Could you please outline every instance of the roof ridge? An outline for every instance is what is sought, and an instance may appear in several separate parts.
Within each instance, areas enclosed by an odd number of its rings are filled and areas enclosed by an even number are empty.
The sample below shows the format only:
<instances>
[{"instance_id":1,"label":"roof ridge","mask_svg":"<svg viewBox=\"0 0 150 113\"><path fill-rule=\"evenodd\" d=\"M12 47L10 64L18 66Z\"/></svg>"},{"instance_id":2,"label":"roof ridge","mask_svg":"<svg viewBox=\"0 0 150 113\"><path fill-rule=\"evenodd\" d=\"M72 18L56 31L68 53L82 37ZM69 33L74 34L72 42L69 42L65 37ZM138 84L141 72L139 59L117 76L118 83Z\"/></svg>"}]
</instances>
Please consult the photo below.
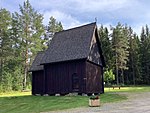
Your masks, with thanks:
<instances>
[{"instance_id":1,"label":"roof ridge","mask_svg":"<svg viewBox=\"0 0 150 113\"><path fill-rule=\"evenodd\" d=\"M82 25L75 27L64 30L57 32L54 34L59 33L60 33L72 30L81 28L86 26L93 25L95 24L96 26L96 22L92 22L92 23Z\"/></svg>"}]
</instances>

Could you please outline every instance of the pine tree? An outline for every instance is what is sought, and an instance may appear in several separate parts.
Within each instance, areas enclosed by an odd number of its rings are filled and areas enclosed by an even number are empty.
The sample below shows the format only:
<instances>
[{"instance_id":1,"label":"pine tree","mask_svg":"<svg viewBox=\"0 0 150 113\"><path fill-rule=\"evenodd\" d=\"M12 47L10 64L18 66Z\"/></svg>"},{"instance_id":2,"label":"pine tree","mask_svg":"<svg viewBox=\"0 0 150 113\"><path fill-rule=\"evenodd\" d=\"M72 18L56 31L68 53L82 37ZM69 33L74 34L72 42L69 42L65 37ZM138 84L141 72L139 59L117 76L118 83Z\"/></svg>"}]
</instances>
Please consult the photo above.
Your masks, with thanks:
<instances>
[{"instance_id":1,"label":"pine tree","mask_svg":"<svg viewBox=\"0 0 150 113\"><path fill-rule=\"evenodd\" d=\"M145 84L150 84L150 58L149 60L150 52L150 40L149 29L147 25L146 24L145 30L143 26L141 34L140 49L140 55L141 69L141 75L142 83Z\"/></svg>"},{"instance_id":2,"label":"pine tree","mask_svg":"<svg viewBox=\"0 0 150 113\"><path fill-rule=\"evenodd\" d=\"M51 15L48 26L46 28L46 36L45 36L48 40L47 44L48 46L55 33L63 30L63 26L62 26L61 22L59 22L52 16Z\"/></svg>"},{"instance_id":3,"label":"pine tree","mask_svg":"<svg viewBox=\"0 0 150 113\"><path fill-rule=\"evenodd\" d=\"M99 29L99 33L100 39L102 45L102 49L103 51L104 57L106 64L106 68L113 69L112 60L112 56L113 58L112 53L112 47L109 35L108 29L105 27L104 29L102 25Z\"/></svg>"},{"instance_id":4,"label":"pine tree","mask_svg":"<svg viewBox=\"0 0 150 113\"><path fill-rule=\"evenodd\" d=\"M23 85L23 89L27 88L26 87L28 71L29 66L31 63L34 57L37 52L37 51L41 51L44 45L44 42L41 37L43 35L44 31L44 27L42 23L43 17L43 16L33 9L30 3L29 4L29 0L25 1L22 7L20 4L20 14L16 12L15 11L14 18L16 18L17 23L19 23L18 27L20 28L20 32L21 32L20 36L21 54L23 59L24 65L23 63L24 70Z\"/></svg>"},{"instance_id":5,"label":"pine tree","mask_svg":"<svg viewBox=\"0 0 150 113\"><path fill-rule=\"evenodd\" d=\"M16 90L17 91L22 89L22 83L24 75L22 71L24 68L24 58L22 56L22 43L21 39L22 40L21 36L22 34L21 29L22 29L20 24L19 21L19 14L17 13L12 13L12 16L11 21L12 19L11 25L11 29L10 29L11 31L10 36L12 40L13 48L12 46L12 51L13 53L12 58L9 62L9 66L10 66L9 70L11 70L12 80L12 90Z\"/></svg>"},{"instance_id":6,"label":"pine tree","mask_svg":"<svg viewBox=\"0 0 150 113\"><path fill-rule=\"evenodd\" d=\"M123 36L121 42L122 40L122 43L121 48L122 48L120 60L120 66L121 72L122 82L124 85L124 77L125 79L124 74L124 70L128 70L127 63L128 62L129 50L128 51L129 47L128 37L131 35L127 26L126 24L123 28Z\"/></svg>"},{"instance_id":7,"label":"pine tree","mask_svg":"<svg viewBox=\"0 0 150 113\"><path fill-rule=\"evenodd\" d=\"M133 35L133 31L131 27L129 29L129 58L128 65L129 69L126 76L127 76L127 84L131 83L135 85L136 84L140 81L140 69L139 54L140 54L139 51L139 39L137 35L134 33Z\"/></svg>"},{"instance_id":8,"label":"pine tree","mask_svg":"<svg viewBox=\"0 0 150 113\"><path fill-rule=\"evenodd\" d=\"M134 69L133 67L134 71L135 76L134 74L133 76L133 83L135 84L139 84L141 81L140 77L141 78L140 70L141 66L140 68L140 48L139 44L140 46L140 41L137 35L135 34L134 33L133 46L133 57L134 55L133 59L134 65L133 64Z\"/></svg>"},{"instance_id":9,"label":"pine tree","mask_svg":"<svg viewBox=\"0 0 150 113\"><path fill-rule=\"evenodd\" d=\"M11 17L10 12L5 9L0 9L0 81L1 85L4 84L2 83L3 81L6 86L7 85L6 82L7 82L6 79L9 79L7 78L10 77L10 73L9 75L8 74L7 71L7 70L6 66L9 60L10 58L11 60L12 53L11 49L12 43L11 43L12 41L10 37L9 38L10 31ZM8 77L7 76L7 75L9 76ZM4 86L2 86L0 86L2 87Z\"/></svg>"},{"instance_id":10,"label":"pine tree","mask_svg":"<svg viewBox=\"0 0 150 113\"><path fill-rule=\"evenodd\" d=\"M114 64L116 72L116 80L118 85L120 80L121 83L121 76L122 78L122 82L124 85L124 73L123 75L124 70L129 69L127 68L128 54L128 47L129 49L128 43L127 32L127 28L122 25L119 22L117 26L115 27L117 28L113 28L112 39L112 48L114 56ZM121 75L118 74L121 73Z\"/></svg>"}]
</instances>

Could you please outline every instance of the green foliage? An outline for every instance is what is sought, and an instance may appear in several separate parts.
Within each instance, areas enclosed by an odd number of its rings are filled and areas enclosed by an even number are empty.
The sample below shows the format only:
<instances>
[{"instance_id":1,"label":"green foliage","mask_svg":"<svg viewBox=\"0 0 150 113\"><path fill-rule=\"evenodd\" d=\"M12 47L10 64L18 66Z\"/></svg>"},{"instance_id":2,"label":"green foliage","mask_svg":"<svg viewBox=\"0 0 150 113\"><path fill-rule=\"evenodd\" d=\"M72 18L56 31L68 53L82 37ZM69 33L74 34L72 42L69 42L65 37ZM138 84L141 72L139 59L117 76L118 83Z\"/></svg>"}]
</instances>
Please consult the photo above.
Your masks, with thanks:
<instances>
[{"instance_id":1,"label":"green foliage","mask_svg":"<svg viewBox=\"0 0 150 113\"><path fill-rule=\"evenodd\" d=\"M0 9L0 91L6 91L6 90L10 91L11 89L11 78L12 78L10 73L5 70L9 69L7 67L7 65L12 56L12 47L11 49L12 43L12 39L10 37L10 31L11 17L10 12L5 9Z\"/></svg>"},{"instance_id":2,"label":"green foliage","mask_svg":"<svg viewBox=\"0 0 150 113\"><path fill-rule=\"evenodd\" d=\"M149 29L147 25L146 26L142 28L141 35L140 37L136 35L137 34L133 32L132 28L127 26L120 23L118 23L117 26L111 28L112 33L110 35L109 33L107 29L108 28L103 28L103 26L100 27L99 32L100 38L102 45L102 47L106 63L106 68L112 69L112 70L115 75L115 80L117 84L135 84L133 85L140 84L150 84L150 58L149 60L150 54L150 36Z\"/></svg>"},{"instance_id":3,"label":"green foliage","mask_svg":"<svg viewBox=\"0 0 150 113\"><path fill-rule=\"evenodd\" d=\"M13 91L17 91L22 90L22 83L23 77L21 72L21 68L17 67L16 67L13 73L13 78L12 82L13 86L12 84L12 89Z\"/></svg>"},{"instance_id":4,"label":"green foliage","mask_svg":"<svg viewBox=\"0 0 150 113\"><path fill-rule=\"evenodd\" d=\"M41 38L43 34L44 36L44 27L42 23L43 19L43 16L36 11L34 9L29 2L29 0L25 1L22 7L20 4L20 13L15 12L13 15L13 24L14 26L12 30L13 30L13 33L14 33L18 30L20 30L16 33L18 33L17 38L15 34L12 35L15 35L12 37L15 37L18 42L17 42L21 49L17 48L18 51L20 55L18 56L22 58L21 60L23 69L21 73L23 73L20 75L23 75L23 89L25 89L27 85L28 72L29 67L31 64L34 58L38 51L42 51L44 47L45 49L44 40ZM16 25L18 26L15 26Z\"/></svg>"},{"instance_id":5,"label":"green foliage","mask_svg":"<svg viewBox=\"0 0 150 113\"><path fill-rule=\"evenodd\" d=\"M143 26L141 34L140 49L140 59L141 65L140 63L141 67L140 69L141 75L141 80L143 84L150 84L150 58L149 60L150 54L150 35L149 31L150 33L148 26L146 25L145 29Z\"/></svg>"},{"instance_id":6,"label":"green foliage","mask_svg":"<svg viewBox=\"0 0 150 113\"><path fill-rule=\"evenodd\" d=\"M139 43L140 41L137 35L132 33L132 31L130 27L131 35L129 38L129 47L130 45L129 52L129 60L127 66L128 64L129 70L125 73L127 73L127 79L128 77L127 82L127 84L134 84L134 85L139 83L141 82L140 77L140 59L139 55L140 57L140 53L139 49L140 51Z\"/></svg>"},{"instance_id":7,"label":"green foliage","mask_svg":"<svg viewBox=\"0 0 150 113\"><path fill-rule=\"evenodd\" d=\"M113 63L115 67L116 73L116 77L117 83L118 85L120 81L121 83L121 79L119 80L119 71L121 72L120 79L121 77L122 78L122 82L124 85L124 75L123 71L128 69L127 64L129 53L129 49L128 51L129 46L128 39L128 27L123 25L120 24L122 23L118 23L118 25L114 28L111 29L113 30L112 37L112 48L114 56L113 59L114 57L114 61Z\"/></svg>"},{"instance_id":8,"label":"green foliage","mask_svg":"<svg viewBox=\"0 0 150 113\"><path fill-rule=\"evenodd\" d=\"M5 65L3 64L8 63L6 62L10 59L11 55L12 51L11 53L11 48L10 48L12 44L11 41L10 37L9 34L10 36L10 31L9 26L10 28L11 19L10 12L5 9L0 9L0 70L1 68L0 73L0 80L3 78L1 78L3 74L3 69Z\"/></svg>"},{"instance_id":9,"label":"green foliage","mask_svg":"<svg viewBox=\"0 0 150 113\"><path fill-rule=\"evenodd\" d=\"M55 33L63 30L63 26L62 26L61 22L59 22L52 16L51 15L48 26L46 26L47 30L46 28L46 33L45 37L47 40L46 44L49 45L51 40L52 40L53 37Z\"/></svg>"},{"instance_id":10,"label":"green foliage","mask_svg":"<svg viewBox=\"0 0 150 113\"><path fill-rule=\"evenodd\" d=\"M62 31L63 30L63 26L62 26L61 22L57 22L55 18L52 16L51 15L48 26L48 31L53 34L56 32Z\"/></svg>"},{"instance_id":11,"label":"green foliage","mask_svg":"<svg viewBox=\"0 0 150 113\"><path fill-rule=\"evenodd\" d=\"M108 83L113 82L111 81L115 80L115 75L113 73L112 69L108 70L107 68L106 71L104 73L104 81L106 81Z\"/></svg>"},{"instance_id":12,"label":"green foliage","mask_svg":"<svg viewBox=\"0 0 150 113\"><path fill-rule=\"evenodd\" d=\"M30 0L26 0L23 4L24 5L19 5L20 12L14 12L11 16L10 12L5 9L0 9L0 92L15 90L15 91L22 90L22 88L31 88L31 78L29 75L28 70L33 61L34 58L38 51L42 51L46 49L47 48L46 41L47 43L47 39L44 38L44 26L42 22L43 20L43 15L42 15L35 10L31 5L29 1ZM54 33L63 30L63 28L61 22L57 22L55 18L51 17L50 20L48 27L48 32Z\"/></svg>"},{"instance_id":13,"label":"green foliage","mask_svg":"<svg viewBox=\"0 0 150 113\"><path fill-rule=\"evenodd\" d=\"M99 96L91 96L90 99L92 100L99 99Z\"/></svg>"},{"instance_id":14,"label":"green foliage","mask_svg":"<svg viewBox=\"0 0 150 113\"><path fill-rule=\"evenodd\" d=\"M5 71L4 72L2 77L1 86L1 91L4 92L8 91L8 92L12 90L12 77L11 73L9 73Z\"/></svg>"},{"instance_id":15,"label":"green foliage","mask_svg":"<svg viewBox=\"0 0 150 113\"><path fill-rule=\"evenodd\" d=\"M112 59L113 61L112 57L113 59L112 50L112 45L110 39L111 41L110 37L111 38L109 35L108 29L105 27L105 29L102 25L99 29L99 33L100 39L102 46L102 48L103 52L106 65L107 68L113 69L112 61L113 63Z\"/></svg>"}]
</instances>

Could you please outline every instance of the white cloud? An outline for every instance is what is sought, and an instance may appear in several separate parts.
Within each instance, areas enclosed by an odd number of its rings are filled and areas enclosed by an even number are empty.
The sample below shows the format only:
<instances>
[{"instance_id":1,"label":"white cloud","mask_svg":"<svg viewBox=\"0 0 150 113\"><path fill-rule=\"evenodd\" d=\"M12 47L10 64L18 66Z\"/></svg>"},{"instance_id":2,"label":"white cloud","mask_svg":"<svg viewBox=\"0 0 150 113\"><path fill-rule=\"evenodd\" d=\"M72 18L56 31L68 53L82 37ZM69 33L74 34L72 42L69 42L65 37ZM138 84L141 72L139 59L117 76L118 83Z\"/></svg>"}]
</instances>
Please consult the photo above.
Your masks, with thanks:
<instances>
[{"instance_id":1,"label":"white cloud","mask_svg":"<svg viewBox=\"0 0 150 113\"><path fill-rule=\"evenodd\" d=\"M150 24L150 12L149 14L150 6L149 8L150 3L149 1L143 0L142 1L138 0L35 0L30 0L30 2L34 9L38 11L42 14L44 15L44 24L47 25L49 20L50 16L55 16L56 20L61 21L65 29L78 26L93 21L96 16L98 20L98 24L103 24L104 26L115 25L119 22L123 24L127 23L129 26L133 27L134 31L138 32L138 35L141 29L141 26L145 26L145 24ZM11 3L10 4L10 0L0 0L0 7L3 7L7 9L12 12L17 11L19 11L19 4L23 5L23 1L26 1L24 0L19 0L11 1Z\"/></svg>"},{"instance_id":2,"label":"white cloud","mask_svg":"<svg viewBox=\"0 0 150 113\"><path fill-rule=\"evenodd\" d=\"M106 12L110 11L110 12L114 11L118 9L124 8L134 5L132 4L133 2L135 6L136 3L139 3L135 0L130 1L132 0L87 0L89 1L85 0L36 0L36 3L35 0L30 0L31 4L37 9L42 9L40 8L47 10L56 10L56 9L61 11L68 12L74 14L74 13L78 13L95 12L93 13L98 12Z\"/></svg>"},{"instance_id":3,"label":"white cloud","mask_svg":"<svg viewBox=\"0 0 150 113\"><path fill-rule=\"evenodd\" d=\"M74 3L75 1L74 5L75 3L77 7L84 12L93 12L97 11L96 12L100 11L104 12L109 11L113 11L120 8L125 7L126 7L127 4L128 6L129 1L127 0L88 0L90 1L84 0L75 0Z\"/></svg>"},{"instance_id":4,"label":"white cloud","mask_svg":"<svg viewBox=\"0 0 150 113\"><path fill-rule=\"evenodd\" d=\"M62 22L64 29L72 28L73 27L77 26L81 24L78 20L74 18L70 15L64 13L56 10L51 11L49 12L50 11L43 12L44 16L44 24L47 25L49 21L49 18L52 16L58 21Z\"/></svg>"}]
</instances>

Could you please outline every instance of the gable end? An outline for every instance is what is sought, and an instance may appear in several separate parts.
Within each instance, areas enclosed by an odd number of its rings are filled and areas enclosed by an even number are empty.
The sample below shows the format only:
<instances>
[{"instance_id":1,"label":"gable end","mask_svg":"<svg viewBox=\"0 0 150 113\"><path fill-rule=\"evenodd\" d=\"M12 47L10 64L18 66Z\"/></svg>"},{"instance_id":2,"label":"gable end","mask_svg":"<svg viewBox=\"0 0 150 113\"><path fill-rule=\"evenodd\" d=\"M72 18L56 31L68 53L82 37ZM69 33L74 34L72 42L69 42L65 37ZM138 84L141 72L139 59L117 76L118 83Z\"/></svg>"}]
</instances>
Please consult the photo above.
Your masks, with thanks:
<instances>
[{"instance_id":1,"label":"gable end","mask_svg":"<svg viewBox=\"0 0 150 113\"><path fill-rule=\"evenodd\" d=\"M103 55L101 48L101 46L98 33L97 30L97 29L96 27L93 33L93 36L91 41L90 50L87 60L93 63L98 65L105 66L105 63Z\"/></svg>"}]
</instances>

